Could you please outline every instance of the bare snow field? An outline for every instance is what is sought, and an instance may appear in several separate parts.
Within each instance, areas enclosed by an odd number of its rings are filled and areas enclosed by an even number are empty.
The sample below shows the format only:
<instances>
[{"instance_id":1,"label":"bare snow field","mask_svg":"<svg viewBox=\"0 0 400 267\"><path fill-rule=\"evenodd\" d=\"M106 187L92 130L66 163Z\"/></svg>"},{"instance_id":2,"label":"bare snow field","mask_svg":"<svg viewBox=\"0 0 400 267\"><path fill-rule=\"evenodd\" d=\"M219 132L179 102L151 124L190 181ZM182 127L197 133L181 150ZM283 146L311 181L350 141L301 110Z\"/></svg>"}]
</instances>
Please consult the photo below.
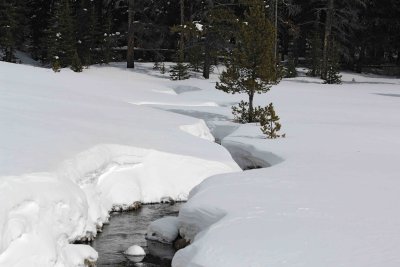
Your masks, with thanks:
<instances>
[{"instance_id":1,"label":"bare snow field","mask_svg":"<svg viewBox=\"0 0 400 267\"><path fill-rule=\"evenodd\" d=\"M112 209L128 209L136 200L146 203L157 202L166 197L189 201L182 207L177 221L165 227L159 225L152 230L168 229L163 237L170 239L168 233L179 231L181 235L191 241L191 245L177 252L172 265L177 266L358 267L400 267L400 111L400 79L343 73L343 85L322 85L319 79L301 77L284 80L265 95L256 95L256 104L265 105L273 101L281 120L286 139L266 140L256 124L238 125L231 122L230 106L241 100L245 95L229 95L214 89L217 75L208 80L197 78L179 82L170 81L167 76L153 71L150 64L140 63L134 71L124 69L124 64L112 64L108 66L94 66L78 74L66 69L58 73L37 67L0 62L0 266L72 266L84 266L84 260L95 261L98 254L90 246L70 244L84 237L92 238L107 220ZM271 167L243 172L239 167L247 164L252 163Z\"/></svg>"}]
</instances>

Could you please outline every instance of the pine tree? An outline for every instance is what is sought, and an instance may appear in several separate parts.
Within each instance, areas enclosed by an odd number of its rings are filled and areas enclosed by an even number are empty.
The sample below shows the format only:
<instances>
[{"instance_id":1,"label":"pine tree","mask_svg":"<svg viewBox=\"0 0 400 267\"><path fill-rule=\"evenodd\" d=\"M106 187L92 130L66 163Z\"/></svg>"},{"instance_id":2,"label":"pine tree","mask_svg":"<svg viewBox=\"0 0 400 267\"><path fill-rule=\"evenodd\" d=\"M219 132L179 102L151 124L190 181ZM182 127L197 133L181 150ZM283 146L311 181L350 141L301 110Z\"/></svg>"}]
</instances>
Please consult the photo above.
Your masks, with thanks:
<instances>
[{"instance_id":1,"label":"pine tree","mask_svg":"<svg viewBox=\"0 0 400 267\"><path fill-rule=\"evenodd\" d=\"M82 64L82 63L78 54L76 50L72 59L71 65L71 69L75 72L82 72L83 67Z\"/></svg>"},{"instance_id":2,"label":"pine tree","mask_svg":"<svg viewBox=\"0 0 400 267\"><path fill-rule=\"evenodd\" d=\"M170 68L170 76L172 80L182 80L189 79L190 77L190 75L188 71L188 65L187 65L183 63L179 62Z\"/></svg>"},{"instance_id":3,"label":"pine tree","mask_svg":"<svg viewBox=\"0 0 400 267\"><path fill-rule=\"evenodd\" d=\"M57 73L60 72L61 68L61 67L58 56L55 56L53 59L51 64L53 71Z\"/></svg>"},{"instance_id":4,"label":"pine tree","mask_svg":"<svg viewBox=\"0 0 400 267\"><path fill-rule=\"evenodd\" d=\"M275 139L281 137L285 137L285 134L281 135L277 133L281 130L281 125L279 122L280 118L277 115L274 109L274 107L272 103L270 103L267 107L259 109L260 122L261 130L266 136L269 139Z\"/></svg>"},{"instance_id":5,"label":"pine tree","mask_svg":"<svg viewBox=\"0 0 400 267\"><path fill-rule=\"evenodd\" d=\"M337 45L333 40L331 46L330 44L330 49L328 53L327 72L327 73L324 79L324 83L327 84L341 84L341 79L339 62L339 58Z\"/></svg>"},{"instance_id":6,"label":"pine tree","mask_svg":"<svg viewBox=\"0 0 400 267\"><path fill-rule=\"evenodd\" d=\"M277 83L277 71L274 56L274 29L272 25L265 15L265 8L264 1L260 0L247 1L249 8L245 15L244 20L239 23L237 41L237 45L233 50L227 63L226 70L220 75L220 81L216 85L217 89L233 94L238 93L247 93L249 106L248 113L248 122L254 122L255 118L254 113L253 101L256 93L264 93L269 91L272 84Z\"/></svg>"},{"instance_id":7,"label":"pine tree","mask_svg":"<svg viewBox=\"0 0 400 267\"><path fill-rule=\"evenodd\" d=\"M185 58L184 33L185 33L184 14L184 0L180 0L180 14L181 22L179 26L175 27L175 31L179 32L180 36L178 53L177 58L178 56L178 63L171 67L170 72L170 76L172 80L182 80L189 79L190 75L188 71L189 67L185 64L183 62Z\"/></svg>"},{"instance_id":8,"label":"pine tree","mask_svg":"<svg viewBox=\"0 0 400 267\"><path fill-rule=\"evenodd\" d=\"M161 63L160 69L160 73L163 74L165 74L166 70L164 61L163 63Z\"/></svg>"}]
</instances>

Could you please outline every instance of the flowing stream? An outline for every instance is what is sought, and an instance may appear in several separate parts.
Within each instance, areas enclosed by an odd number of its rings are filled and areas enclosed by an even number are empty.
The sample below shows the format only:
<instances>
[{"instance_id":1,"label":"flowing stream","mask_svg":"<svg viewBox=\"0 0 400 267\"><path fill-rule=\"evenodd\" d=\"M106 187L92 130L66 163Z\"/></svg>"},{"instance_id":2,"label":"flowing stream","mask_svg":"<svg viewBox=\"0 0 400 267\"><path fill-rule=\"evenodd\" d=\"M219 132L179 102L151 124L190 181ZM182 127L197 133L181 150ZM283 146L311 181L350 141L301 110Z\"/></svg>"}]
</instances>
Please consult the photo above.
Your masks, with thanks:
<instances>
[{"instance_id":1,"label":"flowing stream","mask_svg":"<svg viewBox=\"0 0 400 267\"><path fill-rule=\"evenodd\" d=\"M177 216L180 207L183 203L177 203L173 205L165 204L143 205L141 209L135 211L116 213L112 214L109 224L104 226L103 230L91 244L94 249L99 252L99 258L96 264L97 267L106 266L115 267L136 266L140 267L161 266L170 266L175 251L172 245L164 244L146 240L145 235L148 225L153 221L165 216ZM123 253L128 248L135 244L143 247L147 254L141 263L135 263L127 259Z\"/></svg>"},{"instance_id":2,"label":"flowing stream","mask_svg":"<svg viewBox=\"0 0 400 267\"><path fill-rule=\"evenodd\" d=\"M173 205L164 204L143 205L141 209L135 211L115 213L111 214L110 224L104 226L103 230L91 244L95 250L99 252L99 257L96 266L100 267L105 266L119 267L132 266L144 267L155 266L171 266L171 262L173 257L176 252L172 245L146 240L145 237L148 225L153 221L166 216L177 216L182 203L177 203ZM248 170L256 168L263 168L271 166L269 163L253 155L245 149L241 148L239 145L231 144L227 146L223 144L231 154L233 158L243 170ZM122 253L132 245L138 245L145 249L146 255L142 262L138 263L132 262Z\"/></svg>"}]
</instances>

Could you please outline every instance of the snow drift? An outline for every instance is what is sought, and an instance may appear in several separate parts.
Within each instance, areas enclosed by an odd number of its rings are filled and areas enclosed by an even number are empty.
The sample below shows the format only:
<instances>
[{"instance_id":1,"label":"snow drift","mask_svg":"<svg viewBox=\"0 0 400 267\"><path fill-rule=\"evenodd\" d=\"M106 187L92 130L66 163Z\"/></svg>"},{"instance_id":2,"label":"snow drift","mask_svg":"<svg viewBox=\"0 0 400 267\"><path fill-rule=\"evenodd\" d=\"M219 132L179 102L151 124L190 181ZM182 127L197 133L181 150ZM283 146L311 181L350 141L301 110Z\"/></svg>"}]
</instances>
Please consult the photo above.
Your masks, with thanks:
<instances>
[{"instance_id":1,"label":"snow drift","mask_svg":"<svg viewBox=\"0 0 400 267\"><path fill-rule=\"evenodd\" d=\"M82 238L92 239L107 220L111 209L127 209L137 201L145 203L157 202L166 197L186 201L190 189L211 175L240 170L227 151L212 142L212 136L202 120L130 104L133 100L142 98L163 99L170 88L144 74L128 73L116 67L95 67L80 74L65 70L57 74L50 70L0 62L0 261L0 266L83 266L84 260L95 261L98 255L90 246L69 244ZM25 78L19 79L22 72Z\"/></svg>"}]
</instances>

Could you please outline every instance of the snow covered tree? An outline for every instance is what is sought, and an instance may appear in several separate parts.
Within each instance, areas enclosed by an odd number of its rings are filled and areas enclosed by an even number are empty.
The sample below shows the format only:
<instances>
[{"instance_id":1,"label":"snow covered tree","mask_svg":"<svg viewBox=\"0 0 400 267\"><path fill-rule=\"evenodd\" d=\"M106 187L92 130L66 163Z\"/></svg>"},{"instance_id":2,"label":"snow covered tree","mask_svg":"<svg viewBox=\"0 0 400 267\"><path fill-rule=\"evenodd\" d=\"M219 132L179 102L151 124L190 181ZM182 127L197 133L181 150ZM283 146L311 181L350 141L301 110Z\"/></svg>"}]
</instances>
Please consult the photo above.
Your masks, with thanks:
<instances>
[{"instance_id":1,"label":"snow covered tree","mask_svg":"<svg viewBox=\"0 0 400 267\"><path fill-rule=\"evenodd\" d=\"M243 20L239 22L237 37L237 45L232 51L230 56L226 64L226 70L220 75L220 82L216 83L216 88L225 92L234 94L237 93L246 93L248 96L248 106L247 122L254 122L255 120L253 103L255 94L268 92L272 84L274 84L278 81L277 76L277 70L274 57L274 29L272 25L265 15L265 5L263 0L251 0L246 2L248 7Z\"/></svg>"}]
</instances>

